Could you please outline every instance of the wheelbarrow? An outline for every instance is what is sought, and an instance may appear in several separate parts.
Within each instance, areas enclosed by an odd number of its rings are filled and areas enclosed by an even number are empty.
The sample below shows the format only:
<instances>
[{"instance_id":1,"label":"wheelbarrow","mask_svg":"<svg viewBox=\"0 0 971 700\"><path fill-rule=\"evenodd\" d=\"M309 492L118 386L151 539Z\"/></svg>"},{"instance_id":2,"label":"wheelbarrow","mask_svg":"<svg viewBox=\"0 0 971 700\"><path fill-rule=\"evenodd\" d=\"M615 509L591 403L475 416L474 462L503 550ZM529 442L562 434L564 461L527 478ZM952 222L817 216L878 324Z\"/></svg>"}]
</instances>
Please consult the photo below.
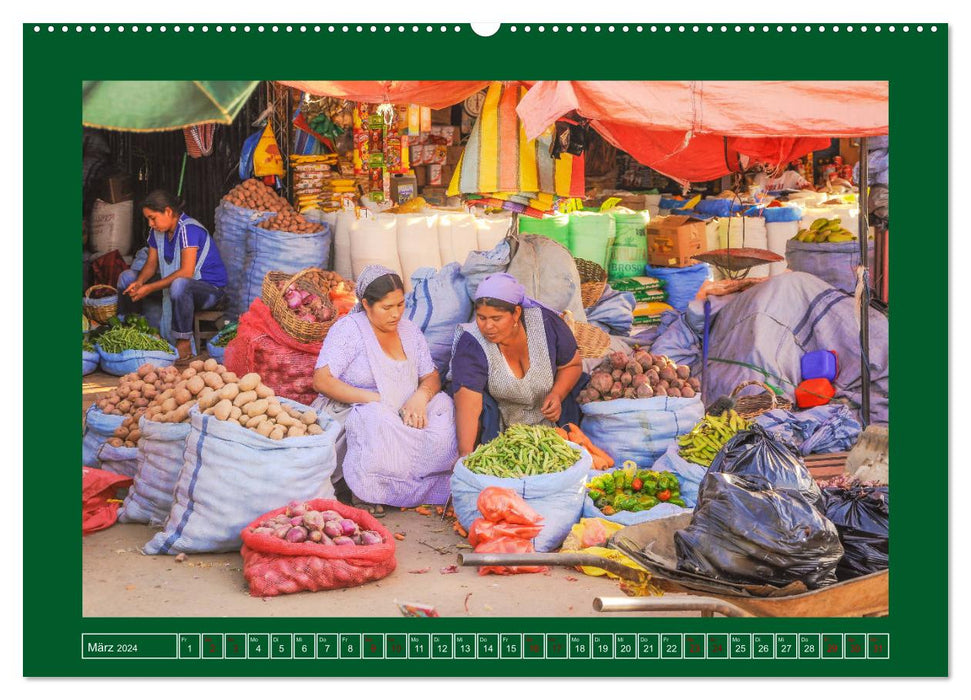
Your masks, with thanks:
<instances>
[{"instance_id":1,"label":"wheelbarrow","mask_svg":"<svg viewBox=\"0 0 971 700\"><path fill-rule=\"evenodd\" d=\"M593 609L599 612L696 612L707 618L716 614L732 617L854 617L887 615L889 605L889 571L885 570L810 591L800 581L782 588L769 585L758 586L728 583L677 569L673 534L690 524L691 514L684 514L627 527L614 534L607 545L623 552L646 568L648 573L596 555L580 553L514 554L459 554L459 564L466 566L513 566L517 565L552 566L593 566L615 574L627 583L638 585L649 581L664 594L652 597L598 597L593 600Z\"/></svg>"}]
</instances>

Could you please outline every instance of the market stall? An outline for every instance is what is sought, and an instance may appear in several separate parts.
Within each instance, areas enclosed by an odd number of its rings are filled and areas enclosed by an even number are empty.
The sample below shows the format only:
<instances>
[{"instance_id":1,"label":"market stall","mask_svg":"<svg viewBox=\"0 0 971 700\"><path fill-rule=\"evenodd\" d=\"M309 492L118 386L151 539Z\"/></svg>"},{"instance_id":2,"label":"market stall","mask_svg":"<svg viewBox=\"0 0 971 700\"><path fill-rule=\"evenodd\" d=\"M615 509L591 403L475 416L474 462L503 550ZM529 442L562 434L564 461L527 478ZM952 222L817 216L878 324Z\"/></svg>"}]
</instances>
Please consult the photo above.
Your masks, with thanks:
<instances>
[{"instance_id":1,"label":"market stall","mask_svg":"<svg viewBox=\"0 0 971 700\"><path fill-rule=\"evenodd\" d=\"M148 554L240 553L252 596L352 587L395 575L397 535L374 518L384 515L342 462L366 447L352 432L368 403L350 397L337 413L323 398L320 367L334 367L337 337L359 339L341 352L375 361L366 326L360 307L374 274L400 278L401 317L417 330L398 362L426 346L433 393L457 426L465 381L452 373L464 334L491 351L475 309L480 283L506 274L518 285L522 326L555 319L547 373L549 386L575 355L577 377L557 401L577 403L575 423L558 412L508 424L489 383L481 405L498 413L496 436L457 459L453 435L445 491L401 508L434 508L473 549L464 562L494 574L530 574L564 561L547 558L558 550L626 566L642 594L659 581L709 581L717 590L804 593L887 571L888 476L828 483L808 466L811 456L849 453L869 423L888 423L888 320L868 304L868 243L865 140L859 190L798 197L743 184L705 196L586 188L584 144L590 129L644 164L682 183L740 173L757 160L771 170L828 145L831 137L886 134L885 83L704 83L664 83L408 81L281 82L279 108L242 145L238 176L216 206L212 238L228 273L221 328L190 362L177 364L176 347L142 316L117 317L117 294L86 293L83 372L99 366L121 380L86 413L83 463L133 479L118 521L162 526L144 546ZM671 557L651 560L631 530L655 521L677 524ZM408 494L419 476L384 475L375 464L372 479ZM751 562L770 551L783 562L769 575ZM790 542L782 524L803 522L811 536ZM723 261L735 250L759 253L741 269ZM413 458L401 444L386 446L388 464ZM522 381L547 348L529 345ZM405 396L380 420L405 421ZM394 431L367 438L374 446ZM850 502L870 510L846 513ZM544 327L529 325L530 340Z\"/></svg>"}]
</instances>

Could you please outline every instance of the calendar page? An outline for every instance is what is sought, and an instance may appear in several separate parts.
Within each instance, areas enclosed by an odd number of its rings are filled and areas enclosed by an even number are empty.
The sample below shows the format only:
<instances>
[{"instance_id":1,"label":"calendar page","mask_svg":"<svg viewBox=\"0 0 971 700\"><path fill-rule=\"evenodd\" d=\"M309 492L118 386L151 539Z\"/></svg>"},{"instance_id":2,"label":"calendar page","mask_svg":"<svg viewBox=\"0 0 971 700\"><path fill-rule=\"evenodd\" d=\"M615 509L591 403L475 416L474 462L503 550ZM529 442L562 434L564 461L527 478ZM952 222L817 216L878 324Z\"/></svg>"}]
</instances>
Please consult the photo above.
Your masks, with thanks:
<instances>
[{"instance_id":1,"label":"calendar page","mask_svg":"<svg viewBox=\"0 0 971 700\"><path fill-rule=\"evenodd\" d=\"M25 414L46 414L52 397L73 397L69 326L82 306L82 532L66 544L29 536L41 503L76 509L78 484L66 475L80 445L25 424L25 443L42 445L46 460L24 464L24 676L60 677L601 676L608 668L633 677L867 677L948 675L948 551L946 390L947 215L928 203L926 177L946 183L948 143L948 24L624 22L622 11L606 23L501 23L347 23L24 23L24 208L46 222L53 209L82 211L82 249L48 224L25 227L24 255L55 286L44 314L25 302L25 354ZM889 257L891 212L901 249ZM889 477L890 453L903 471Z\"/></svg>"}]
</instances>

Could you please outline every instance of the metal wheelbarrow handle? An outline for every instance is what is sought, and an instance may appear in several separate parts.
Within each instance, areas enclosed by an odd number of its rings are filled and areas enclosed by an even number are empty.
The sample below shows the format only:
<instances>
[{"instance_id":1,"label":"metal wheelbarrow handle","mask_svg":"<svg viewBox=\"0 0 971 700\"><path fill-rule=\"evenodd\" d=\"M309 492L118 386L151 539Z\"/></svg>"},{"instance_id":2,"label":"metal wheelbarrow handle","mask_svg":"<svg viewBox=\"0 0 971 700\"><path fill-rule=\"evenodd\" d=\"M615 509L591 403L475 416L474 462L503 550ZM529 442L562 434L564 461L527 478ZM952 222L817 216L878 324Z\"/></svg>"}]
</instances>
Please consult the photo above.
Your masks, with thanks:
<instances>
[{"instance_id":1,"label":"metal wheelbarrow handle","mask_svg":"<svg viewBox=\"0 0 971 700\"><path fill-rule=\"evenodd\" d=\"M695 611L700 612L703 617L710 617L716 613L728 617L754 617L750 613L729 602L713 597L689 595L674 595L668 594L662 597L596 597L593 602L593 609L599 612L660 612L669 611L674 612Z\"/></svg>"},{"instance_id":2,"label":"metal wheelbarrow handle","mask_svg":"<svg viewBox=\"0 0 971 700\"><path fill-rule=\"evenodd\" d=\"M614 574L623 579L637 583L642 583L650 576L645 572L606 558L591 554L573 553L535 553L523 554L489 553L459 553L457 563L461 566L558 566L571 567L582 566L595 567Z\"/></svg>"}]
</instances>

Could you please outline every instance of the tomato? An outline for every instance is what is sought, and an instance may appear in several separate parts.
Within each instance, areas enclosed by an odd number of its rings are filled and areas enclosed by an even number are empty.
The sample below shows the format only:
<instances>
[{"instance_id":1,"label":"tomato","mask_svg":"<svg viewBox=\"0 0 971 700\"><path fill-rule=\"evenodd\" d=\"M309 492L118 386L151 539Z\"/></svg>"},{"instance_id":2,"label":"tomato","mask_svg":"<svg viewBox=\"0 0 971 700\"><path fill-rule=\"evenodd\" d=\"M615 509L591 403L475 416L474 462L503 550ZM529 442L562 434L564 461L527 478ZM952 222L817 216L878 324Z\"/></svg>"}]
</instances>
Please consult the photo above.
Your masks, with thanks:
<instances>
[{"instance_id":1,"label":"tomato","mask_svg":"<svg viewBox=\"0 0 971 700\"><path fill-rule=\"evenodd\" d=\"M660 491L655 495L660 501L664 502L668 501L671 497L671 492L668 488L664 490Z\"/></svg>"},{"instance_id":2,"label":"tomato","mask_svg":"<svg viewBox=\"0 0 971 700\"><path fill-rule=\"evenodd\" d=\"M639 478L635 478L632 482L632 486L631 487L633 491L638 492L642 489L643 485L643 481Z\"/></svg>"}]
</instances>

